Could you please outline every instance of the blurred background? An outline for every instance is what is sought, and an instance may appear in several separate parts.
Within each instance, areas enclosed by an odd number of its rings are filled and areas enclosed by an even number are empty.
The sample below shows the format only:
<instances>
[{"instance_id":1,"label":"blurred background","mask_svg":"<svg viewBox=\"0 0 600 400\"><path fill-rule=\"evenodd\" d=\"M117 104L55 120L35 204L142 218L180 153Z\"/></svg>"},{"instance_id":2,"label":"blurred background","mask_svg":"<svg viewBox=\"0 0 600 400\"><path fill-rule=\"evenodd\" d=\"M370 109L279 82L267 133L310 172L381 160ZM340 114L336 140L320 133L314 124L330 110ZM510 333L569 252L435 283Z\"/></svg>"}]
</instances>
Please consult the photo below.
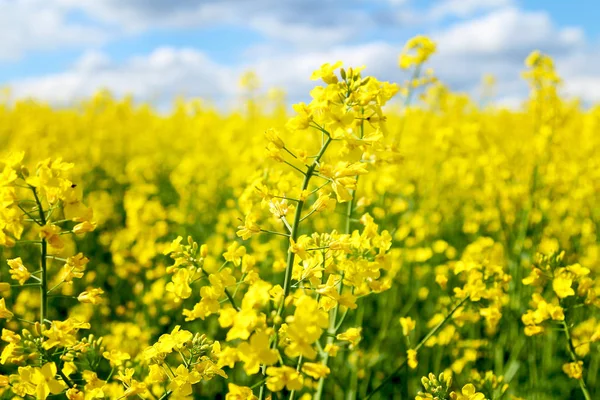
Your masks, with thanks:
<instances>
[{"instance_id":1,"label":"blurred background","mask_svg":"<svg viewBox=\"0 0 600 400\"><path fill-rule=\"evenodd\" d=\"M204 266L211 273L219 269L225 253L244 245L243 268L257 269L264 280L282 283L288 240L261 234L243 242L235 233L249 212L256 212L262 228L278 230L281 220L272 218L256 187L286 195L301 187L301 177L266 148L265 130L276 128L287 146L300 155L317 154L323 136L315 130L286 130L292 103L311 100L310 91L323 83L309 78L325 62L344 61L344 67L366 65L363 75L398 83L395 104L386 107L378 156L336 142L322 162L366 160L370 174L360 178L354 210L343 205L308 219L300 233L325 232L346 227L363 230L359 217L368 214L393 238L385 275L392 287L378 296L364 296L337 328L361 327L363 340L355 351L345 346L330 364L332 372L323 399L363 399L383 382L388 382L372 399L409 399L422 390L421 377L446 370L455 376L454 390L471 381L491 399L584 399L577 380L568 377L563 367L570 359L563 333L547 321L544 335L526 336L522 316L534 307L531 295L540 293L557 303L551 280L539 288L522 283L536 264L536 254L565 249L564 265L580 265L591 273L579 294L563 302L593 400L600 397L600 281L591 279L600 272L600 119L600 82L600 3L593 1L444 0L440 1L394 0L203 0L0 0L0 89L0 156L25 151L23 164L33 171L41 160L61 158L76 165L68 175L92 210L97 228L83 237L64 234L65 248L50 265L51 285L60 284L61 259L83 253L90 261L83 279L61 287L51 304L50 319L74 317L91 323L93 335L103 336L106 351L127 351L141 381L148 370L140 360L144 350L177 325L222 341L227 332L215 316L186 322L181 310L192 309L199 298L200 283L195 283L193 295L181 302L168 289L173 261L163 253L177 236L189 236L209 249ZM513 279L495 287L503 293L460 312L418 351L418 366L407 368L404 355L448 314L466 275L460 272L463 264L500 267ZM430 35L438 49L425 64L401 70L397 61L407 40L416 35ZM38 288L14 288L3 294L7 307L26 320L39 318ZM38 265L40 254L29 244L0 249L0 279L9 281L7 260L21 257L26 266ZM229 380L216 379L195 386L194 398L223 398ZM106 359L96 368L100 378L113 377L104 390L116 399L124 392ZM92 288L104 289L103 302L95 306L77 303L74 296ZM236 384L256 386L257 376L247 376L239 363L226 371ZM379 127L354 116L351 123L373 133ZM399 317L413 318L417 328L404 334ZM22 234L25 241L40 237L31 223ZM247 273L234 266L234 276L241 283ZM14 373L15 365L0 366L1 374ZM13 318L5 328L16 330L23 327ZM493 377L495 387L484 387L485 376ZM0 391L0 399L13 395Z\"/></svg>"},{"instance_id":2,"label":"blurred background","mask_svg":"<svg viewBox=\"0 0 600 400\"><path fill-rule=\"evenodd\" d=\"M582 0L573 2L533 0L313 0L196 0L190 1L144 0L0 0L0 86L11 86L13 97L33 97L64 105L90 95L100 88L107 88L116 95L133 94L138 101L150 101L162 108L169 108L175 95L209 99L220 106L235 106L240 93L239 77L244 71L253 70L258 74L264 88L283 88L293 102L306 98L312 83L305 78L324 62L340 60L353 65L367 65L370 73L382 79L396 81L403 79L397 68L397 56L406 40L417 34L427 34L437 41L439 51L430 63L440 78L454 90L476 93L481 76L485 73L494 74L498 83L497 102L514 107L526 96L528 86L518 78L523 61L531 50L538 49L555 58L559 74L566 80L565 92L580 97L589 104L600 97L600 56L599 27L596 21L600 6L595 0Z\"/></svg>"}]
</instances>

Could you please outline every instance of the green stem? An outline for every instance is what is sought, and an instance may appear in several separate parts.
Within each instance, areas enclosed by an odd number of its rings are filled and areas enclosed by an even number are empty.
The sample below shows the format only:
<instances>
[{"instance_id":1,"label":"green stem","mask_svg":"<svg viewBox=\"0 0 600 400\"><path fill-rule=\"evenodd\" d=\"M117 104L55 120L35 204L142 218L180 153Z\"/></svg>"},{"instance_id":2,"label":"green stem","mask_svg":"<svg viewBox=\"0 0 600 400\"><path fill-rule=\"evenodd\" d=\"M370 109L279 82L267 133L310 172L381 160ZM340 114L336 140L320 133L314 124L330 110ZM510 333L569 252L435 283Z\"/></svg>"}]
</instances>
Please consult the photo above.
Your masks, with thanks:
<instances>
[{"instance_id":1,"label":"green stem","mask_svg":"<svg viewBox=\"0 0 600 400\"><path fill-rule=\"evenodd\" d=\"M41 238L41 264L40 285L41 304L40 305L40 324L44 326L47 315L48 308L47 307L48 302L47 295L48 297L47 276L47 242L45 238ZM46 225L46 219L42 204L38 195L35 187L31 187L39 213L40 226Z\"/></svg>"},{"instance_id":2,"label":"green stem","mask_svg":"<svg viewBox=\"0 0 600 400\"><path fill-rule=\"evenodd\" d=\"M301 354L298 359L296 370L298 372L299 372L302 364L303 358L303 357ZM296 392L295 390L290 391L289 400L294 400Z\"/></svg>"},{"instance_id":3,"label":"green stem","mask_svg":"<svg viewBox=\"0 0 600 400\"><path fill-rule=\"evenodd\" d=\"M288 254L285 273L284 276L283 295L278 308L277 317L281 317L284 311L285 305L285 300L288 296L291 290L292 273L295 257L295 253L291 251L291 242L288 248ZM328 135L326 140L319 151L312 164L308 167L304 177L301 189L301 192L305 191L308 187L310 182L321 159L332 141L331 137ZM290 240L296 241L298 237L299 227L304 204L304 200L299 200L295 211L293 223L290 230ZM259 400L264 400L266 395L266 381L260 386L259 396ZM277 346L277 333L275 333L275 339L272 344L273 349Z\"/></svg>"},{"instance_id":4,"label":"green stem","mask_svg":"<svg viewBox=\"0 0 600 400\"><path fill-rule=\"evenodd\" d=\"M237 306L235 302L235 301L230 293L227 288L224 288L224 292L228 300L231 304L235 310L239 311L240 310ZM207 279L209 276L209 274L201 267L200 269ZM225 266L223 265L226 265L228 261L225 261L219 270Z\"/></svg>"},{"instance_id":5,"label":"green stem","mask_svg":"<svg viewBox=\"0 0 600 400\"><path fill-rule=\"evenodd\" d=\"M564 319L562 323L567 342L567 349L571 358L574 363L578 363L580 361L575 352L575 349L572 343L570 331L568 325ZM588 390L585 382L582 375L582 377L578 379L581 390L586 400L591 400L591 396Z\"/></svg>"},{"instance_id":6,"label":"green stem","mask_svg":"<svg viewBox=\"0 0 600 400\"><path fill-rule=\"evenodd\" d=\"M292 272L295 258L295 254L288 247L288 255L284 279L284 291L277 315L282 316L285 300L290 293L291 285ZM302 192L308 188L310 181L319 162L333 139L328 138L320 150L316 158L306 172L301 189ZM297 240L302 210L304 205L304 200L298 201L293 223L291 227L290 239L295 241Z\"/></svg>"},{"instance_id":7,"label":"green stem","mask_svg":"<svg viewBox=\"0 0 600 400\"><path fill-rule=\"evenodd\" d=\"M164 393L159 399L159 400L163 400L167 399L171 396L172 392L173 391L168 391Z\"/></svg>"},{"instance_id":8,"label":"green stem","mask_svg":"<svg viewBox=\"0 0 600 400\"><path fill-rule=\"evenodd\" d=\"M41 274L39 278L40 282L40 293L41 297L40 312L40 323L43 329L47 320L48 306L48 290L47 283L48 285L47 272L47 242L44 237L41 241ZM35 187L31 187L39 213L40 221L40 226L46 225L47 221L42 205L42 204ZM56 369L58 373L69 388L73 388L74 386L70 379L66 376L62 370L62 366Z\"/></svg>"},{"instance_id":9,"label":"green stem","mask_svg":"<svg viewBox=\"0 0 600 400\"><path fill-rule=\"evenodd\" d=\"M67 384L69 388L73 388L74 386L74 385L70 380L64 373L62 369L63 368L57 368L57 371L58 373L66 384Z\"/></svg>"},{"instance_id":10,"label":"green stem","mask_svg":"<svg viewBox=\"0 0 600 400\"><path fill-rule=\"evenodd\" d=\"M332 345L335 339L335 335L341 324L345 318L347 311L347 309L340 322L336 323L339 308L339 304L336 304L330 312L329 321L329 326L327 331L327 335L326 345ZM345 233L350 235L352 226L352 214L354 207L356 191L352 191L352 198L347 204L345 219ZM323 394L325 381L325 377L320 377L317 390L314 397L314 400L320 400ZM329 359L329 353L326 352L321 360L321 365L327 366ZM343 290L343 277L337 292L341 294ZM358 183L358 176L357 179L357 185Z\"/></svg>"},{"instance_id":11,"label":"green stem","mask_svg":"<svg viewBox=\"0 0 600 400\"><path fill-rule=\"evenodd\" d=\"M260 232L272 234L285 237L289 237L289 235L284 233L273 231L262 229L261 228Z\"/></svg>"},{"instance_id":12,"label":"green stem","mask_svg":"<svg viewBox=\"0 0 600 400\"><path fill-rule=\"evenodd\" d=\"M440 323L433 328L416 346L413 350L417 351L434 335L439 331L442 327L453 315L470 297L466 297L459 302ZM403 368L407 361L406 357L401 364L389 375L383 380L381 384L374 389L366 396L364 400L368 400L370 398L382 388Z\"/></svg>"},{"instance_id":13,"label":"green stem","mask_svg":"<svg viewBox=\"0 0 600 400\"><path fill-rule=\"evenodd\" d=\"M235 301L232 296L227 289L224 289L225 294L227 297L229 301L235 310L239 311L240 310L237 306L235 302Z\"/></svg>"},{"instance_id":14,"label":"green stem","mask_svg":"<svg viewBox=\"0 0 600 400\"><path fill-rule=\"evenodd\" d=\"M337 316L339 307L337 305L331 309L329 317L329 326L327 331L326 348L328 345L332 345L335 339L336 323ZM317 390L313 399L316 400L320 400L323 394L324 387L325 381L325 377L320 377ZM321 365L327 366L329 358L329 353L325 352L321 361ZM340 285L337 292L341 294L343 287L343 282L340 282Z\"/></svg>"}]
</instances>

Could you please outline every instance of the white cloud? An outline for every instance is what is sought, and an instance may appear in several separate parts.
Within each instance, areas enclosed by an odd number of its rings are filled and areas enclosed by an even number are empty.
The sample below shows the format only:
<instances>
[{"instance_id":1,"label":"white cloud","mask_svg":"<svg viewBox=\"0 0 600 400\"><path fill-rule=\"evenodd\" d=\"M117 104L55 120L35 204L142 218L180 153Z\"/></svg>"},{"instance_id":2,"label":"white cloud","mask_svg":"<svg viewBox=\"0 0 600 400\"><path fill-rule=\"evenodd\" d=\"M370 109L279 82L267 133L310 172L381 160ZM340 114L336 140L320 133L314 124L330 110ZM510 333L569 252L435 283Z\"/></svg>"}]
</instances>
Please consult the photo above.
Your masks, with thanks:
<instances>
[{"instance_id":1,"label":"white cloud","mask_svg":"<svg viewBox=\"0 0 600 400\"><path fill-rule=\"evenodd\" d=\"M21 80L13 83L13 91L16 97L30 97L64 105L89 96L99 89L108 89L118 96L132 94L138 100L161 102L170 102L176 95L199 96L219 100L223 97L233 96L236 89L229 84L232 74L231 70L213 62L201 52L189 49L160 48L145 56L135 56L120 64L112 62L103 54L95 53L86 54L69 70L61 73Z\"/></svg>"},{"instance_id":2,"label":"white cloud","mask_svg":"<svg viewBox=\"0 0 600 400\"><path fill-rule=\"evenodd\" d=\"M197 49L164 47L145 54L134 55L123 61L117 62L100 52L88 51L69 69L61 73L21 80L13 83L14 93L18 96L32 96L57 103L67 103L88 96L99 88L108 88L118 95L131 93L139 100L167 103L176 95L207 98L221 104L229 103L239 95L238 78L243 71L251 69L257 72L265 87L278 87L284 89L293 101L306 98L309 90L316 84L308 79L312 71L325 62L343 61L347 65L367 65L367 72L383 80L403 81L407 76L397 68L397 57L403 44L383 41L372 41L365 44L339 45L345 35L352 35L343 25L314 31L308 26L301 23L285 23L284 13L278 18L259 13L248 16L246 23L263 32L270 40L245 51L243 65L229 65L218 63ZM513 7L499 7L489 13L456 23L432 34L438 42L439 53L434 56L431 63L437 74L455 90L477 93L481 76L486 73L494 74L498 80L498 97L503 103L514 105L527 94L526 84L520 78L524 58L532 50L538 48L556 57L559 70L566 77L568 93L580 95L587 100L600 99L598 85L600 74L592 66L600 64L600 59L590 63L590 56L594 50L587 48L581 29L557 27L546 13L521 11ZM505 4L498 0L492 0L492 4ZM64 3L75 0L59 0ZM281 31L279 39L274 38Z\"/></svg>"},{"instance_id":3,"label":"white cloud","mask_svg":"<svg viewBox=\"0 0 600 400\"><path fill-rule=\"evenodd\" d=\"M440 20L447 17L454 17L467 18L479 12L505 7L513 4L515 0L445 0L436 2L428 11L426 19L433 20Z\"/></svg>"},{"instance_id":4,"label":"white cloud","mask_svg":"<svg viewBox=\"0 0 600 400\"><path fill-rule=\"evenodd\" d=\"M600 73L597 68L600 63L600 42L577 49L568 55L556 58L556 64L559 75L563 78L563 82L562 87L563 91L569 95L578 97L588 104L600 101Z\"/></svg>"},{"instance_id":5,"label":"white cloud","mask_svg":"<svg viewBox=\"0 0 600 400\"><path fill-rule=\"evenodd\" d=\"M248 22L248 26L268 37L271 41L288 43L300 48L321 48L343 42L353 35L354 27L349 25L313 26L304 23L290 22L283 21L272 15L252 17Z\"/></svg>"},{"instance_id":6,"label":"white cloud","mask_svg":"<svg viewBox=\"0 0 600 400\"><path fill-rule=\"evenodd\" d=\"M337 0L292 0L284 2L277 0L193 0L176 2L166 0L0 0L0 42L3 47L0 58L15 60L32 51L43 50L53 50L66 47L85 49L124 37L159 29L183 30L190 29L201 29L211 26L234 26L249 29L264 35L266 40L302 47L322 47L347 41L357 32L367 26L369 17L347 6L355 5L358 0L348 0L343 3Z\"/></svg>"},{"instance_id":7,"label":"white cloud","mask_svg":"<svg viewBox=\"0 0 600 400\"><path fill-rule=\"evenodd\" d=\"M581 29L568 27L562 28L555 26L546 12L525 12L512 7L498 9L479 17L456 23L445 29L434 33L433 37L437 40L439 52L433 59L433 64L440 76L453 87L473 92L479 84L479 80L483 74L490 73L496 76L498 80L499 97L511 100L511 104L515 104L514 98L527 96L526 86L520 78L520 73L524 68L523 61L531 51L538 49L556 58L559 65L578 51L586 53L584 36ZM596 97L600 99L600 92Z\"/></svg>"},{"instance_id":8,"label":"white cloud","mask_svg":"<svg viewBox=\"0 0 600 400\"><path fill-rule=\"evenodd\" d=\"M0 52L0 60L13 60L17 59L27 52L34 50L53 50L67 46L79 46L99 44L107 40L110 34L97 28L70 21L68 9L61 7L53 0L0 0L0 42L2 46L2 52Z\"/></svg>"},{"instance_id":9,"label":"white cloud","mask_svg":"<svg viewBox=\"0 0 600 400\"><path fill-rule=\"evenodd\" d=\"M353 7L361 0L289 0L285 1L275 0L192 0L175 2L171 0L55 0L65 7L83 11L93 18L116 26L124 31L142 31L159 27L164 28L199 28L221 24L232 24L253 29L270 37L280 40L286 40L292 43L303 42L299 35L310 36L317 38L321 35L325 41L339 41L345 38L342 26L347 29L366 18L360 13L353 12Z\"/></svg>"},{"instance_id":10,"label":"white cloud","mask_svg":"<svg viewBox=\"0 0 600 400\"><path fill-rule=\"evenodd\" d=\"M384 20L405 26L410 26L415 27L419 26L437 24L448 19L466 19L478 14L492 11L509 7L514 5L515 0L442 0L434 1L432 5L428 8L421 9L414 6L418 2L400 1L397 3L393 0L387 0L393 6L389 15L384 16Z\"/></svg>"},{"instance_id":11,"label":"white cloud","mask_svg":"<svg viewBox=\"0 0 600 400\"><path fill-rule=\"evenodd\" d=\"M177 95L206 98L222 105L230 105L241 92L238 86L238 78L246 70L255 70L266 88L277 87L284 89L293 101L307 98L310 90L316 83L309 80L311 73L325 62L344 61L347 66L368 65L367 73L380 77L400 74L395 65L397 49L385 42L356 46L343 46L327 51L282 54L268 58L261 58L240 66L234 67L218 64L199 51L190 49L160 48L146 55L137 55L122 63L116 63L100 53L90 52L81 57L70 70L61 73L21 80L13 83L13 94L17 97L30 97L58 104L66 105L91 95L97 90L105 88L120 96L132 93L138 101L151 101L163 105L170 102Z\"/></svg>"},{"instance_id":12,"label":"white cloud","mask_svg":"<svg viewBox=\"0 0 600 400\"><path fill-rule=\"evenodd\" d=\"M221 2L215 1L184 1L176 2L168 0L130 0L126 1L118 0L55 0L63 7L83 11L93 18L114 25L120 30L132 32L145 30L150 28L163 27L176 27L183 28L193 26L201 26L216 22L228 22L236 13L234 7L227 7L227 3L231 3L236 0L229 0Z\"/></svg>"},{"instance_id":13,"label":"white cloud","mask_svg":"<svg viewBox=\"0 0 600 400\"><path fill-rule=\"evenodd\" d=\"M537 48L547 49L549 51L563 51L583 44L584 39L583 30L576 28L556 28L547 13L541 12L524 12L511 7L501 9L488 14L480 18L458 23L436 35L440 50L446 53L459 54L472 54L505 56L509 53L521 53Z\"/></svg>"}]
</instances>

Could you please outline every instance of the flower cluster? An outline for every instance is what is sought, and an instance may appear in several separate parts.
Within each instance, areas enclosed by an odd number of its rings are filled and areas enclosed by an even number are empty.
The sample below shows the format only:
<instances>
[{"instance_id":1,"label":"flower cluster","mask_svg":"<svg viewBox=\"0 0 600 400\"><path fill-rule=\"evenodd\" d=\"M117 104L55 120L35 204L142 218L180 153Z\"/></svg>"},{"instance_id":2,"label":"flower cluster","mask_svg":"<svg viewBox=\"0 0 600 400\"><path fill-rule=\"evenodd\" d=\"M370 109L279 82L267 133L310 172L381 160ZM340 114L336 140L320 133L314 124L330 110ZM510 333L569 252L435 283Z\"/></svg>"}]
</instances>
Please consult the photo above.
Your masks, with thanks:
<instances>
[{"instance_id":1,"label":"flower cluster","mask_svg":"<svg viewBox=\"0 0 600 400\"><path fill-rule=\"evenodd\" d=\"M156 112L151 106L101 92L75 106L57 109L35 101L0 101L0 136L5 150L0 155L0 398L67 398L72 400L138 398L159 400L200 398L253 399L376 399L397 398L472 400L515 398L597 398L600 333L598 211L600 200L600 108L564 98L556 66L549 56L535 50L526 61L524 76L532 91L518 112L495 104L494 77L485 76L481 100L450 90L426 63L435 56L436 43L420 35L407 43L399 58L398 83L379 81L363 67L348 67L339 62L324 64L311 75L316 84L307 101L288 107L280 90L262 90L258 76L250 70L241 79L243 107L233 112L218 111L200 99L176 101L171 112ZM420 377L444 367L443 375Z\"/></svg>"}]
</instances>

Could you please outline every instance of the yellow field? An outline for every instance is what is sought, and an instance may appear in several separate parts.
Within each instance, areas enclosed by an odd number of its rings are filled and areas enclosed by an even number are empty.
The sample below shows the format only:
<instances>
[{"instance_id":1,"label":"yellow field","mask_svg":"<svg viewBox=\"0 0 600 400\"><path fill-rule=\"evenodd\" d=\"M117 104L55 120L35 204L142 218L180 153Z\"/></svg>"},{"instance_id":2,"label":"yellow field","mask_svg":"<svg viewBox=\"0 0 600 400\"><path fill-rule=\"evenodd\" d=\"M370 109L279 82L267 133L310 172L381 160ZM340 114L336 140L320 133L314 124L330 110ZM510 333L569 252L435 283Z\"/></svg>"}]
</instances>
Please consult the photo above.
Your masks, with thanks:
<instances>
[{"instance_id":1,"label":"yellow field","mask_svg":"<svg viewBox=\"0 0 600 400\"><path fill-rule=\"evenodd\" d=\"M328 63L313 74L312 102L295 105L291 116L285 105L255 95L252 76L245 77L249 98L242 112L220 112L196 102L179 102L168 116L129 99L116 100L106 92L65 110L24 100L0 105L0 195L0 248L2 260L0 315L3 319L0 387L3 398L144 399L432 399L592 399L599 398L600 280L600 107L587 107L559 96L560 81L549 58L535 51L527 60L524 75L532 89L521 110L495 108L491 96L477 102L444 86L425 65L436 45L422 36L410 41L399 61L414 79L398 84L379 81L365 70ZM484 93L493 93L493 81L484 82Z\"/></svg>"}]
</instances>

